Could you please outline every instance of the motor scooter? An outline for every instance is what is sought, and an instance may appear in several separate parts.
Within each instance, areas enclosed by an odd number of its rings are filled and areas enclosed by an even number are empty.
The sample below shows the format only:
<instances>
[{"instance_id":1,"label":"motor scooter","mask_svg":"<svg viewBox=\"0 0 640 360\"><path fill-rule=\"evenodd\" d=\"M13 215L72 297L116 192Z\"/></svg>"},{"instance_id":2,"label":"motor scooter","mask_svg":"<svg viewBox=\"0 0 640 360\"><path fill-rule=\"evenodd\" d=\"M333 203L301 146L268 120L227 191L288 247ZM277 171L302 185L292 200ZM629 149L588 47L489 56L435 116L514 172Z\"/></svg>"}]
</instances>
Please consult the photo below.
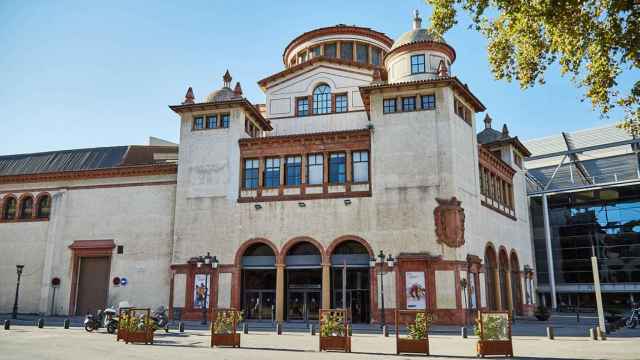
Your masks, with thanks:
<instances>
[{"instance_id":1,"label":"motor scooter","mask_svg":"<svg viewBox=\"0 0 640 360\"><path fill-rule=\"evenodd\" d=\"M166 313L166 309L164 306L160 306L152 312L150 318L153 322L154 330L159 329L163 329L167 332L169 332L169 322L168 317Z\"/></svg>"},{"instance_id":2,"label":"motor scooter","mask_svg":"<svg viewBox=\"0 0 640 360\"><path fill-rule=\"evenodd\" d=\"M100 327L102 315L102 311L98 310L97 314L95 315L88 313L85 318L84 323L84 327L87 332L92 332Z\"/></svg>"}]
</instances>

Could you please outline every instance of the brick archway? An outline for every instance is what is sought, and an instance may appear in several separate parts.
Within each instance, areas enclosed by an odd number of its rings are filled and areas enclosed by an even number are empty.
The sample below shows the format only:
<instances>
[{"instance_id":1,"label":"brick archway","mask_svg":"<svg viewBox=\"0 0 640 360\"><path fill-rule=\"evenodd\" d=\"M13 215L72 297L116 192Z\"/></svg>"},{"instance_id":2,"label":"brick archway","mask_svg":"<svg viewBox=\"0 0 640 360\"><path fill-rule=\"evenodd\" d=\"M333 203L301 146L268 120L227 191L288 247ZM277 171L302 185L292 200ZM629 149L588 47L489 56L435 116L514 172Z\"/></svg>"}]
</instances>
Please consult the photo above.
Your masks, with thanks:
<instances>
[{"instance_id":1,"label":"brick archway","mask_svg":"<svg viewBox=\"0 0 640 360\"><path fill-rule=\"evenodd\" d=\"M498 253L498 283L500 298L501 310L512 310L511 294L510 289L510 271L508 251L505 246L500 246Z\"/></svg>"},{"instance_id":2,"label":"brick archway","mask_svg":"<svg viewBox=\"0 0 640 360\"><path fill-rule=\"evenodd\" d=\"M490 242L488 242L485 247L484 256L484 264L486 288L486 305L489 310L498 310L500 307L499 299L498 276L497 254L494 245Z\"/></svg>"},{"instance_id":3,"label":"brick archway","mask_svg":"<svg viewBox=\"0 0 640 360\"><path fill-rule=\"evenodd\" d=\"M519 262L518 256L515 250L516 249L512 249L510 255L510 264L511 278L512 300L513 306L519 316L523 314L523 309L522 282L523 278L522 277L523 273L520 271Z\"/></svg>"},{"instance_id":4,"label":"brick archway","mask_svg":"<svg viewBox=\"0 0 640 360\"><path fill-rule=\"evenodd\" d=\"M371 257L375 256L372 248L368 242L362 238L358 236L354 235L344 235L339 237L332 241L332 242L329 246L326 251L327 256L330 257L337 246L343 242L352 240L357 242L364 246Z\"/></svg>"},{"instance_id":5,"label":"brick archway","mask_svg":"<svg viewBox=\"0 0 640 360\"><path fill-rule=\"evenodd\" d=\"M278 263L284 264L285 257L291 248L296 244L304 242L308 242L312 244L317 248L321 255L322 263L327 263L328 259L327 255L321 243L314 239L310 237L306 236L295 237L290 239L285 243L280 252L277 259Z\"/></svg>"},{"instance_id":6,"label":"brick archway","mask_svg":"<svg viewBox=\"0 0 640 360\"><path fill-rule=\"evenodd\" d=\"M253 238L244 242L238 249L235 256L234 260L234 264L237 268L241 265L242 261L242 257L247 249L253 245L258 244L265 244L271 248L276 258L276 264L281 263L280 260L279 252L275 244L269 240L265 238Z\"/></svg>"}]
</instances>

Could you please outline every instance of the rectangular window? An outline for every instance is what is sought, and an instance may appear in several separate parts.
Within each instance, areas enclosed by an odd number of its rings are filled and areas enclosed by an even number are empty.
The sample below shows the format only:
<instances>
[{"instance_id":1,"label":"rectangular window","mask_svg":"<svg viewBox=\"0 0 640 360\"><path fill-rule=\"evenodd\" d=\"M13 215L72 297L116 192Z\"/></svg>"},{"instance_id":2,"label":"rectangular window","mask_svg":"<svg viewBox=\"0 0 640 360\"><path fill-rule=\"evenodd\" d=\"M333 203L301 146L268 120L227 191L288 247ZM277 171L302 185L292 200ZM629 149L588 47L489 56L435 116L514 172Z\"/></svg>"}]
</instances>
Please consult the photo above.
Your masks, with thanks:
<instances>
[{"instance_id":1,"label":"rectangular window","mask_svg":"<svg viewBox=\"0 0 640 360\"><path fill-rule=\"evenodd\" d=\"M280 183L280 158L265 158L264 182L264 186L268 188L279 187Z\"/></svg>"},{"instance_id":2,"label":"rectangular window","mask_svg":"<svg viewBox=\"0 0 640 360\"><path fill-rule=\"evenodd\" d=\"M324 56L330 58L336 58L336 53L337 55L336 49L336 45L335 43L331 43L329 44L325 44L324 47Z\"/></svg>"},{"instance_id":3,"label":"rectangular window","mask_svg":"<svg viewBox=\"0 0 640 360\"><path fill-rule=\"evenodd\" d=\"M244 189L255 189L258 187L259 169L259 159L246 159L244 163L243 184Z\"/></svg>"},{"instance_id":4,"label":"rectangular window","mask_svg":"<svg viewBox=\"0 0 640 360\"><path fill-rule=\"evenodd\" d=\"M436 101L435 95L422 95L421 98L421 108L424 110L431 110L435 109Z\"/></svg>"},{"instance_id":5,"label":"rectangular window","mask_svg":"<svg viewBox=\"0 0 640 360\"><path fill-rule=\"evenodd\" d=\"M352 153L352 161L353 183L364 183L368 182L369 178L369 162L368 155L369 155L367 151L357 151Z\"/></svg>"},{"instance_id":6,"label":"rectangular window","mask_svg":"<svg viewBox=\"0 0 640 360\"><path fill-rule=\"evenodd\" d=\"M441 61L444 61L444 58L440 56L436 56L432 55L430 57L430 72L435 73L439 72L438 71L438 68Z\"/></svg>"},{"instance_id":7,"label":"rectangular window","mask_svg":"<svg viewBox=\"0 0 640 360\"><path fill-rule=\"evenodd\" d=\"M230 114L222 114L221 117L221 124L220 124L222 128L229 128L230 120Z\"/></svg>"},{"instance_id":8,"label":"rectangular window","mask_svg":"<svg viewBox=\"0 0 640 360\"><path fill-rule=\"evenodd\" d=\"M204 117L200 116L196 117L194 117L194 123L193 128L196 130L204 129Z\"/></svg>"},{"instance_id":9,"label":"rectangular window","mask_svg":"<svg viewBox=\"0 0 640 360\"><path fill-rule=\"evenodd\" d=\"M356 47L356 61L359 63L364 63L364 64L368 63L368 45L364 44L357 44Z\"/></svg>"},{"instance_id":10,"label":"rectangular window","mask_svg":"<svg viewBox=\"0 0 640 360\"><path fill-rule=\"evenodd\" d=\"M309 115L309 108L308 99L306 96L305 98L301 98L297 99L297 106L296 104L297 110L297 116L305 116Z\"/></svg>"},{"instance_id":11,"label":"rectangular window","mask_svg":"<svg viewBox=\"0 0 640 360\"><path fill-rule=\"evenodd\" d=\"M382 54L382 50L378 48L372 47L371 56L371 64L374 65L379 65L381 64Z\"/></svg>"},{"instance_id":12,"label":"rectangular window","mask_svg":"<svg viewBox=\"0 0 640 360\"><path fill-rule=\"evenodd\" d=\"M424 73L425 71L425 57L424 53L419 55L412 55L411 58L411 74L415 74Z\"/></svg>"},{"instance_id":13,"label":"rectangular window","mask_svg":"<svg viewBox=\"0 0 640 360\"><path fill-rule=\"evenodd\" d=\"M317 46L310 49L310 55L312 58L319 57L321 54L321 50L320 46Z\"/></svg>"},{"instance_id":14,"label":"rectangular window","mask_svg":"<svg viewBox=\"0 0 640 360\"><path fill-rule=\"evenodd\" d=\"M349 61L353 60L353 42L343 42L342 41L341 46L340 58L344 60L349 60Z\"/></svg>"},{"instance_id":15,"label":"rectangular window","mask_svg":"<svg viewBox=\"0 0 640 360\"><path fill-rule=\"evenodd\" d=\"M211 116L207 116L207 128L211 129L216 128L217 128L217 115L209 115Z\"/></svg>"},{"instance_id":16,"label":"rectangular window","mask_svg":"<svg viewBox=\"0 0 640 360\"><path fill-rule=\"evenodd\" d=\"M396 100L395 98L393 99L384 99L383 102L383 113L395 113L396 111Z\"/></svg>"},{"instance_id":17,"label":"rectangular window","mask_svg":"<svg viewBox=\"0 0 640 360\"><path fill-rule=\"evenodd\" d=\"M329 164L329 183L334 184L344 184L346 181L346 158L345 153L334 153L330 155Z\"/></svg>"},{"instance_id":18,"label":"rectangular window","mask_svg":"<svg viewBox=\"0 0 640 360\"><path fill-rule=\"evenodd\" d=\"M457 115L468 123L470 124L471 122L471 112L462 102L457 99L454 99L454 110Z\"/></svg>"},{"instance_id":19,"label":"rectangular window","mask_svg":"<svg viewBox=\"0 0 640 360\"><path fill-rule=\"evenodd\" d=\"M416 98L414 97L405 97L403 98L402 99L402 111L414 111L416 106Z\"/></svg>"},{"instance_id":20,"label":"rectangular window","mask_svg":"<svg viewBox=\"0 0 640 360\"><path fill-rule=\"evenodd\" d=\"M514 151L513 152L514 162L521 170L523 167L522 162L522 158L519 154Z\"/></svg>"},{"instance_id":21,"label":"rectangular window","mask_svg":"<svg viewBox=\"0 0 640 360\"><path fill-rule=\"evenodd\" d=\"M347 112L348 110L348 101L347 94L341 94L335 96L335 112Z\"/></svg>"},{"instance_id":22,"label":"rectangular window","mask_svg":"<svg viewBox=\"0 0 640 360\"><path fill-rule=\"evenodd\" d=\"M301 185L301 164L302 160L301 156L287 156L285 164L285 185Z\"/></svg>"},{"instance_id":23,"label":"rectangular window","mask_svg":"<svg viewBox=\"0 0 640 360\"><path fill-rule=\"evenodd\" d=\"M307 183L311 185L323 184L323 154L309 154L307 162Z\"/></svg>"},{"instance_id":24,"label":"rectangular window","mask_svg":"<svg viewBox=\"0 0 640 360\"><path fill-rule=\"evenodd\" d=\"M305 62L307 58L307 53L305 52L303 52L298 54L298 62L299 64Z\"/></svg>"}]
</instances>

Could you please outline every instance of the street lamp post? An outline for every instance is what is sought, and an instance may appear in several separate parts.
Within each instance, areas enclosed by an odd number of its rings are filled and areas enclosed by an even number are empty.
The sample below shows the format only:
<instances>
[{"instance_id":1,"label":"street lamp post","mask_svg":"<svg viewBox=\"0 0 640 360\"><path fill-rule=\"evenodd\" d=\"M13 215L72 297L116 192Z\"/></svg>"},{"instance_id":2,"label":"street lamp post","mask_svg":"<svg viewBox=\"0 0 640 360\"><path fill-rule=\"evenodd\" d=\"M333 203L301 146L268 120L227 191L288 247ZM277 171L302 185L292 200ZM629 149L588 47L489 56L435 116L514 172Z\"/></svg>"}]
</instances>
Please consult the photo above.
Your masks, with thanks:
<instances>
[{"instance_id":1,"label":"street lamp post","mask_svg":"<svg viewBox=\"0 0 640 360\"><path fill-rule=\"evenodd\" d=\"M21 276L24 266L25 265L16 265L17 277L16 289L15 293L14 304L13 308L12 319L17 319L18 307L19 289Z\"/></svg>"},{"instance_id":2,"label":"street lamp post","mask_svg":"<svg viewBox=\"0 0 640 360\"><path fill-rule=\"evenodd\" d=\"M460 285L463 293L464 299L465 308L464 315L464 325L466 328L468 321L468 310L469 312L467 300L468 295L466 290L468 285L467 279L466 278L462 278L461 280L460 278Z\"/></svg>"},{"instance_id":3,"label":"street lamp post","mask_svg":"<svg viewBox=\"0 0 640 360\"><path fill-rule=\"evenodd\" d=\"M385 319L384 298L384 290L383 277L385 273L384 270L385 259L385 255L381 249L378 255L378 262L380 265L380 303L381 307L380 308L381 327L382 329L386 323ZM393 268L395 259L394 259L390 253L386 258L387 266L390 268ZM375 266L376 260L375 258L370 258L370 266Z\"/></svg>"},{"instance_id":4,"label":"street lamp post","mask_svg":"<svg viewBox=\"0 0 640 360\"><path fill-rule=\"evenodd\" d=\"M209 252L204 256L201 256L194 258L195 263L198 269L204 267L208 268L205 274L204 293L204 298L202 304L202 324L207 326L207 316L209 305L209 289L210 269L217 269L218 265L218 261L216 256L211 256Z\"/></svg>"}]
</instances>

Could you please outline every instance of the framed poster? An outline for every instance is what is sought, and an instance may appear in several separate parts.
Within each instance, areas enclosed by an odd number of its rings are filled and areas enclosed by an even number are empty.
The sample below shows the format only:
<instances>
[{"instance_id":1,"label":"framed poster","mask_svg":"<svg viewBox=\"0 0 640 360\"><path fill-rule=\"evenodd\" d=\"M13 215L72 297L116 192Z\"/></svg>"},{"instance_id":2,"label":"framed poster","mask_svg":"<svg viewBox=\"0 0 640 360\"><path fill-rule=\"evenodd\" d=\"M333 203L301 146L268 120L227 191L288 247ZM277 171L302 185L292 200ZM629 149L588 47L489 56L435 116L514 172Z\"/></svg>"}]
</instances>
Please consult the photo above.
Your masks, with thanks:
<instances>
[{"instance_id":1,"label":"framed poster","mask_svg":"<svg viewBox=\"0 0 640 360\"><path fill-rule=\"evenodd\" d=\"M426 309L426 291L425 276L424 272L406 272L405 275L406 306L407 309Z\"/></svg>"},{"instance_id":2,"label":"framed poster","mask_svg":"<svg viewBox=\"0 0 640 360\"><path fill-rule=\"evenodd\" d=\"M195 274L194 281L193 308L200 308L200 309L208 307L208 298L210 294L210 278L205 274Z\"/></svg>"},{"instance_id":3,"label":"framed poster","mask_svg":"<svg viewBox=\"0 0 640 360\"><path fill-rule=\"evenodd\" d=\"M475 274L473 273L468 273L468 280L469 302L469 308L471 309L475 309L477 308L477 304L476 302L477 300Z\"/></svg>"}]
</instances>

